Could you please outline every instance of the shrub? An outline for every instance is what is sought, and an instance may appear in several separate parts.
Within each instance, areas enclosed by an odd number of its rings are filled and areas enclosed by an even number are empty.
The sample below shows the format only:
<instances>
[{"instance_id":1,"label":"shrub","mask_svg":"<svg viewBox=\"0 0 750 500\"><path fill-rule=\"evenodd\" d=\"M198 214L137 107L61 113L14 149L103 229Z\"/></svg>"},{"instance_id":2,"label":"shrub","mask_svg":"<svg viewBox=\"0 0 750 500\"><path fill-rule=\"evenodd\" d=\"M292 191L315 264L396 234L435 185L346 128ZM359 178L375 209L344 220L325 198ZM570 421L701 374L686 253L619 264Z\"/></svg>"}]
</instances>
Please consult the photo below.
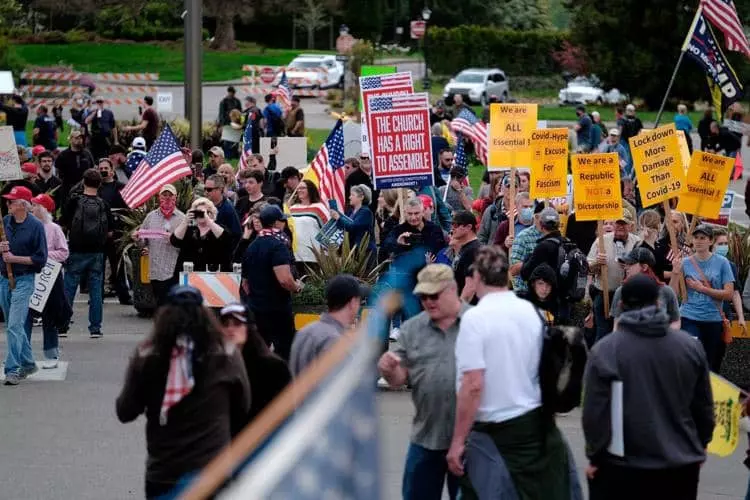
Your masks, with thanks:
<instances>
[{"instance_id":1,"label":"shrub","mask_svg":"<svg viewBox=\"0 0 750 500\"><path fill-rule=\"evenodd\" d=\"M552 56L553 52L562 49L563 43L568 37L567 32L547 30L519 31L500 30L491 27L469 26L461 26L453 28L432 27L427 30L425 51L428 63L433 72L437 74L454 74L467 67L499 67L509 74L536 75L550 75L560 70Z\"/></svg>"}]
</instances>

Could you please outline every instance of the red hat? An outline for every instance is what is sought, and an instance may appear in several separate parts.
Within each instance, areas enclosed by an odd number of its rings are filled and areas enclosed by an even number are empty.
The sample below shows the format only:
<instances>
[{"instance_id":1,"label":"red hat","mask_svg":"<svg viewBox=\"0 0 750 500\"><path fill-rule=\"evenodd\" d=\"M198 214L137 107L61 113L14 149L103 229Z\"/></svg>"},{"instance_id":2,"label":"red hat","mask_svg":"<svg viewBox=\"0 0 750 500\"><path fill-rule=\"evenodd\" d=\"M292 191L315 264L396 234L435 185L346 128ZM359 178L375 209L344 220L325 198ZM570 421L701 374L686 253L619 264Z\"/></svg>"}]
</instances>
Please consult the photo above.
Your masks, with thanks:
<instances>
[{"instance_id":1,"label":"red hat","mask_svg":"<svg viewBox=\"0 0 750 500\"><path fill-rule=\"evenodd\" d=\"M33 195L30 189L24 186L17 185L12 188L9 193L2 196L6 199L11 200L20 200L31 201Z\"/></svg>"},{"instance_id":2,"label":"red hat","mask_svg":"<svg viewBox=\"0 0 750 500\"><path fill-rule=\"evenodd\" d=\"M38 172L38 168L36 164L31 162L27 162L22 165L21 171L22 169L22 172L31 174L36 175Z\"/></svg>"},{"instance_id":3,"label":"red hat","mask_svg":"<svg viewBox=\"0 0 750 500\"><path fill-rule=\"evenodd\" d=\"M35 157L42 153L46 151L46 149L45 147L41 145L37 145L32 148L32 155Z\"/></svg>"},{"instance_id":4,"label":"red hat","mask_svg":"<svg viewBox=\"0 0 750 500\"><path fill-rule=\"evenodd\" d=\"M43 206L49 213L53 213L55 209L55 203L52 197L47 194L41 194L31 198L31 202Z\"/></svg>"},{"instance_id":5,"label":"red hat","mask_svg":"<svg viewBox=\"0 0 750 500\"><path fill-rule=\"evenodd\" d=\"M418 197L422 202L424 208L427 209L433 208L433 202L432 198L428 195L419 195Z\"/></svg>"}]
</instances>

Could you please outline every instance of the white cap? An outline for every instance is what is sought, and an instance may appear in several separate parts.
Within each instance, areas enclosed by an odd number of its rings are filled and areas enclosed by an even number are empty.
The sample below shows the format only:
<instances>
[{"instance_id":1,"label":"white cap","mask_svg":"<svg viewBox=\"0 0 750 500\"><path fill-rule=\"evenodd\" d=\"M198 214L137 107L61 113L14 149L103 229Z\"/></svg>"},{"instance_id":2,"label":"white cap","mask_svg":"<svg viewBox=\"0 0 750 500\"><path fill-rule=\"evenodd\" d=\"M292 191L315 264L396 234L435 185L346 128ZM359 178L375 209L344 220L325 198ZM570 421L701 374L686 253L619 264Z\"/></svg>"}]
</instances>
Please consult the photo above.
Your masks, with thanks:
<instances>
[{"instance_id":1,"label":"white cap","mask_svg":"<svg viewBox=\"0 0 750 500\"><path fill-rule=\"evenodd\" d=\"M635 106L632 104L628 104L626 107L626 112L635 112Z\"/></svg>"},{"instance_id":2,"label":"white cap","mask_svg":"<svg viewBox=\"0 0 750 500\"><path fill-rule=\"evenodd\" d=\"M132 147L135 148L140 148L145 149L146 147L146 142L144 138L142 137L137 137L133 139L132 143Z\"/></svg>"},{"instance_id":3,"label":"white cap","mask_svg":"<svg viewBox=\"0 0 750 500\"><path fill-rule=\"evenodd\" d=\"M619 136L620 134L620 132L618 128L611 128L609 131L609 135L612 136Z\"/></svg>"},{"instance_id":4,"label":"white cap","mask_svg":"<svg viewBox=\"0 0 750 500\"><path fill-rule=\"evenodd\" d=\"M595 117L599 117L600 115L601 114L597 111L594 111L590 114Z\"/></svg>"}]
</instances>

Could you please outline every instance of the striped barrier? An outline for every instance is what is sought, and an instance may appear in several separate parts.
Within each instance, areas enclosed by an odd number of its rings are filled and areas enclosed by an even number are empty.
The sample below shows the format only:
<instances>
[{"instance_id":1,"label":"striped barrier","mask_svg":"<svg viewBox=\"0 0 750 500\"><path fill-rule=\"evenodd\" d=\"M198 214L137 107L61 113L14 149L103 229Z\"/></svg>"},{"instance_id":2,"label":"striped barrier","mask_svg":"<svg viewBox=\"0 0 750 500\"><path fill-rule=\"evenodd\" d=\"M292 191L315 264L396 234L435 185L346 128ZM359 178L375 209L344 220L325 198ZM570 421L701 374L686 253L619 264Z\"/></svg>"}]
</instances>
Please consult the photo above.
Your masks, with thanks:
<instances>
[{"instance_id":1,"label":"striped barrier","mask_svg":"<svg viewBox=\"0 0 750 500\"><path fill-rule=\"evenodd\" d=\"M259 73L269 69L273 70L275 81L281 71L293 71L297 69L292 67L282 66L243 65L242 70L253 74L243 76L242 81L253 86L250 87L243 87L241 90L248 94L255 95L264 95L272 92L275 89L269 88L269 82L264 82ZM293 95L303 97L326 97L327 91L316 89L306 89L294 88L295 86L314 85L318 85L318 81L313 79L303 78L288 78L288 82ZM324 74L328 73L328 69L324 67L318 67L305 70L310 71L316 71Z\"/></svg>"},{"instance_id":2,"label":"striped barrier","mask_svg":"<svg viewBox=\"0 0 750 500\"><path fill-rule=\"evenodd\" d=\"M328 90L310 89L291 89L291 91L294 96L307 97L323 97L327 96ZM238 91L251 95L264 95L272 93L272 92L277 89L269 87L262 87L259 86L255 87L240 87Z\"/></svg>"},{"instance_id":3,"label":"striped barrier","mask_svg":"<svg viewBox=\"0 0 750 500\"><path fill-rule=\"evenodd\" d=\"M67 106L73 104L73 99L66 97L32 97L26 100L26 102L29 106L48 105L56 105ZM121 105L145 105L144 100L140 98L110 98L112 99L105 98L104 100L106 104L110 106Z\"/></svg>"},{"instance_id":4,"label":"striped barrier","mask_svg":"<svg viewBox=\"0 0 750 500\"><path fill-rule=\"evenodd\" d=\"M241 301L239 296L241 277L240 273L219 272L215 273L207 272L180 272L180 283L184 285L190 285L200 290L204 298L204 305L211 307L222 307L228 304Z\"/></svg>"},{"instance_id":5,"label":"striped barrier","mask_svg":"<svg viewBox=\"0 0 750 500\"><path fill-rule=\"evenodd\" d=\"M24 85L19 88L22 92L30 94L35 93L61 93L78 92L83 93L89 90L85 87L79 87L68 85Z\"/></svg>"},{"instance_id":6,"label":"striped barrier","mask_svg":"<svg viewBox=\"0 0 750 500\"><path fill-rule=\"evenodd\" d=\"M154 86L101 86L97 85L96 90L97 93L110 93L121 94L140 93L145 94L158 92L158 87Z\"/></svg>"},{"instance_id":7,"label":"striped barrier","mask_svg":"<svg viewBox=\"0 0 750 500\"><path fill-rule=\"evenodd\" d=\"M25 71L21 73L20 78L30 80L60 81L72 82L79 80L83 77L83 73L71 72L56 72L34 71Z\"/></svg>"},{"instance_id":8,"label":"striped barrier","mask_svg":"<svg viewBox=\"0 0 750 500\"><path fill-rule=\"evenodd\" d=\"M139 81L156 81L160 78L158 73L99 73L95 75L97 81L110 82Z\"/></svg>"}]
</instances>

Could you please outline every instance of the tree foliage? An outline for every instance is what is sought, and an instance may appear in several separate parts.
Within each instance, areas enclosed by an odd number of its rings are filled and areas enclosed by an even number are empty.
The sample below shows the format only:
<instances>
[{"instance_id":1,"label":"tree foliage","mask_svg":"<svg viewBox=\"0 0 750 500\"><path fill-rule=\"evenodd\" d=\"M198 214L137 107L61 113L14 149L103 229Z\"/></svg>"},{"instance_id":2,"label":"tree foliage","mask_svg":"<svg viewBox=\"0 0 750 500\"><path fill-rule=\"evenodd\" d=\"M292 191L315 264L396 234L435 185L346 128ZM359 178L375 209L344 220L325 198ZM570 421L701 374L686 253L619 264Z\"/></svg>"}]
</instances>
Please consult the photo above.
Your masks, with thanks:
<instances>
[{"instance_id":1,"label":"tree foliage","mask_svg":"<svg viewBox=\"0 0 750 500\"><path fill-rule=\"evenodd\" d=\"M490 8L490 18L494 26L503 29L520 30L524 31L542 29L548 29L552 27L548 10L548 6L546 0L506 0L508 1L489 2Z\"/></svg>"}]
</instances>

